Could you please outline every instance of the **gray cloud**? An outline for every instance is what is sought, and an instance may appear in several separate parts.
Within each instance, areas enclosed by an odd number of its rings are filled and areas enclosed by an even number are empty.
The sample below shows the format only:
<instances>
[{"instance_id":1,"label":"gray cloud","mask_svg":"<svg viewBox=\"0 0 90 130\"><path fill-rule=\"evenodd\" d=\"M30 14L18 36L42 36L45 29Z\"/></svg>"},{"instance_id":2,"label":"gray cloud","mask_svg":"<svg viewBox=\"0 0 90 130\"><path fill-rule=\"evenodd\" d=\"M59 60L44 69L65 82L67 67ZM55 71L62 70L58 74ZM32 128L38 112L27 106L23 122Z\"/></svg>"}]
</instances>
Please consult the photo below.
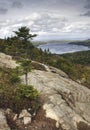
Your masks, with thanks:
<instances>
[{"instance_id":1,"label":"gray cloud","mask_svg":"<svg viewBox=\"0 0 90 130\"><path fill-rule=\"evenodd\" d=\"M90 17L90 10L87 11L87 12L82 15L82 16L86 16Z\"/></svg>"},{"instance_id":2,"label":"gray cloud","mask_svg":"<svg viewBox=\"0 0 90 130\"><path fill-rule=\"evenodd\" d=\"M31 30L33 32L42 35L40 34L44 34L48 33L51 34L70 33L83 33L83 32L85 33L90 32L90 26L89 22L82 22L84 21L80 22L71 22L66 18L59 15L58 16L54 14L50 13L47 13L43 14L45 13L39 14L40 13L36 13L22 19L12 20L8 20L8 19L5 21L0 21L0 27L2 31L0 31L2 35L4 32L4 35L11 34L13 30L15 30L20 27L23 26L28 26Z\"/></svg>"},{"instance_id":3,"label":"gray cloud","mask_svg":"<svg viewBox=\"0 0 90 130\"><path fill-rule=\"evenodd\" d=\"M90 0L86 0L86 4L85 7L86 9L90 9Z\"/></svg>"},{"instance_id":4,"label":"gray cloud","mask_svg":"<svg viewBox=\"0 0 90 130\"><path fill-rule=\"evenodd\" d=\"M12 20L10 20L0 21L0 27L2 31L5 30L7 31L1 32L5 34L3 35L7 35L7 33L11 34L13 32L11 31L15 30L20 27L26 25L24 26L28 26L31 30L32 32L36 33L40 33L44 32L49 33L56 33L61 31L66 25L66 24L68 21L65 17L61 17L53 16L53 14L47 14L49 13L45 14L47 13L43 14L41 14L35 13L37 14L33 14L29 17L26 17L22 19ZM11 33L9 33L10 31Z\"/></svg>"},{"instance_id":5,"label":"gray cloud","mask_svg":"<svg viewBox=\"0 0 90 130\"><path fill-rule=\"evenodd\" d=\"M2 15L7 13L8 11L8 9L1 7L0 10L0 14L2 14Z\"/></svg>"},{"instance_id":6,"label":"gray cloud","mask_svg":"<svg viewBox=\"0 0 90 130\"><path fill-rule=\"evenodd\" d=\"M68 20L64 17L62 17L58 16L58 17L54 15L51 13L52 14L48 13L44 13L46 14L41 14L40 17L35 20L34 19L34 24L32 24L31 28L33 29L31 30L35 32L36 30L37 32L40 31L50 32L51 33L60 31L60 28L62 31L62 27L63 29L66 25L67 22L68 24Z\"/></svg>"},{"instance_id":7,"label":"gray cloud","mask_svg":"<svg viewBox=\"0 0 90 130\"><path fill-rule=\"evenodd\" d=\"M23 4L19 1L15 1L12 3L12 7L17 8L22 8L23 6Z\"/></svg>"},{"instance_id":8,"label":"gray cloud","mask_svg":"<svg viewBox=\"0 0 90 130\"><path fill-rule=\"evenodd\" d=\"M31 31L40 35L45 34L49 35L53 34L57 35L60 34L66 34L66 33L70 35L77 33L79 35L83 35L81 34L86 33L86 35L89 35L90 25L89 17L86 19L83 17L79 17L80 13L82 13L82 9L84 9L83 12L84 10L83 16L88 16L90 16L90 12L89 10L90 4L90 0L10 0L0 0L0 14L8 14L6 15L1 15L0 18L1 18L0 23L0 37L3 36L7 36L13 33L11 32L22 26L28 26L31 30Z\"/></svg>"},{"instance_id":9,"label":"gray cloud","mask_svg":"<svg viewBox=\"0 0 90 130\"><path fill-rule=\"evenodd\" d=\"M84 8L85 8L85 13L81 14L81 16L86 16L90 17L90 0L86 0Z\"/></svg>"}]
</instances>

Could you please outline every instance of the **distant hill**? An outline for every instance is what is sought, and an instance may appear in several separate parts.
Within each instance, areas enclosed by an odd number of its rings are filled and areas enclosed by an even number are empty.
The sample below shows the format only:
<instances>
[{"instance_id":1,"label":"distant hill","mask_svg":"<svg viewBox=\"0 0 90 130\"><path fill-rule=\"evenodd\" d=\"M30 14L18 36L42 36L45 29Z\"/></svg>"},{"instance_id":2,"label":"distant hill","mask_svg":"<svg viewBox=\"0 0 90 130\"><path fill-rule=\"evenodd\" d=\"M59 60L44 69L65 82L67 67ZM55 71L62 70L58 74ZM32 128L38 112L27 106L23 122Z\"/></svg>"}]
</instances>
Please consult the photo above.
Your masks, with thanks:
<instances>
[{"instance_id":1,"label":"distant hill","mask_svg":"<svg viewBox=\"0 0 90 130\"><path fill-rule=\"evenodd\" d=\"M82 41L80 41L71 42L68 44L74 44L79 45L90 46L90 39Z\"/></svg>"},{"instance_id":2,"label":"distant hill","mask_svg":"<svg viewBox=\"0 0 90 130\"><path fill-rule=\"evenodd\" d=\"M70 40L55 40L41 41L33 41L33 45L36 46L38 46L43 44L52 43L50 44L57 43L67 43L72 44L76 45L74 44L79 45L90 46L90 39L86 40L82 40L84 41L76 40L78 41Z\"/></svg>"},{"instance_id":3,"label":"distant hill","mask_svg":"<svg viewBox=\"0 0 90 130\"><path fill-rule=\"evenodd\" d=\"M33 41L33 45L36 46L49 43L53 44L54 43L67 43L76 42L72 40L47 40L45 41Z\"/></svg>"}]
</instances>

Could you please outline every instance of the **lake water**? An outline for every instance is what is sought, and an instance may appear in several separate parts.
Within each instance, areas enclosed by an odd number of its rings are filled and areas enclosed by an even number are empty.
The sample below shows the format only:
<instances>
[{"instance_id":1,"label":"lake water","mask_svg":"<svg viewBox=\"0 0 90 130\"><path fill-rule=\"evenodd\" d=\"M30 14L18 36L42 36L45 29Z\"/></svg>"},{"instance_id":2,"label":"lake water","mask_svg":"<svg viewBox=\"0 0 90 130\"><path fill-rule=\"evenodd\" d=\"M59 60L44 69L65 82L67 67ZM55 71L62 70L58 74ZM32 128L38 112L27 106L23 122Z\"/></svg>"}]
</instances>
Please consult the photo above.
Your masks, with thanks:
<instances>
[{"instance_id":1,"label":"lake water","mask_svg":"<svg viewBox=\"0 0 90 130\"><path fill-rule=\"evenodd\" d=\"M74 52L85 51L90 50L90 47L85 46L81 45L75 45L67 43L46 43L48 44L43 44L38 46L38 48L41 48L42 50L46 50L44 49L48 50L49 49L51 53L55 54L59 54L70 53Z\"/></svg>"}]
</instances>

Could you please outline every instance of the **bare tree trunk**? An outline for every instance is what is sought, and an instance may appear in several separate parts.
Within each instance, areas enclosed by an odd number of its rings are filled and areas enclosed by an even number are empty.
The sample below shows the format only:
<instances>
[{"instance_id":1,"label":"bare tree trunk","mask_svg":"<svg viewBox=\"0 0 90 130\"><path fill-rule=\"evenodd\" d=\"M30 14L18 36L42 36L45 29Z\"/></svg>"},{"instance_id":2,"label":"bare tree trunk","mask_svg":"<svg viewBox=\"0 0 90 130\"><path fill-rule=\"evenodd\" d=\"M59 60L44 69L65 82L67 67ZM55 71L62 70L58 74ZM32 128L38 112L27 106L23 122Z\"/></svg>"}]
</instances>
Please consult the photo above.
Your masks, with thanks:
<instances>
[{"instance_id":1,"label":"bare tree trunk","mask_svg":"<svg viewBox=\"0 0 90 130\"><path fill-rule=\"evenodd\" d=\"M26 86L28 86L28 74L26 72L25 77Z\"/></svg>"}]
</instances>

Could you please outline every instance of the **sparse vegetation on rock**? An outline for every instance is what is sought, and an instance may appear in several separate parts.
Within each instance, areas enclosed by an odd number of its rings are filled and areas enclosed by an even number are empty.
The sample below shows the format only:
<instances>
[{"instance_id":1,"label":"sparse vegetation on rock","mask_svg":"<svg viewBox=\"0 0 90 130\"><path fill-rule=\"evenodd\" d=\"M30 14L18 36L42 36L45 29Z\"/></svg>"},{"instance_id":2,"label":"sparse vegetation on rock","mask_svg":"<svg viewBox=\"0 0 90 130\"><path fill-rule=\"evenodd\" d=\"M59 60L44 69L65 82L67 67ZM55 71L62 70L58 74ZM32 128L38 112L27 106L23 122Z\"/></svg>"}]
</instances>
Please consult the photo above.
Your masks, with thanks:
<instances>
[{"instance_id":1,"label":"sparse vegetation on rock","mask_svg":"<svg viewBox=\"0 0 90 130\"><path fill-rule=\"evenodd\" d=\"M36 108L37 109L38 103L38 95L39 95L37 90L35 89L34 88L32 85L26 85L28 86L21 84L20 79L16 72L14 71L16 70L12 70L10 69L4 68L4 72L3 69L0 69L0 107L2 108L6 108L8 107L17 112L21 111L22 109L31 107L34 108L34 110L32 109L33 112ZM34 107L35 105L37 107L35 108ZM3 79L2 77L3 75Z\"/></svg>"},{"instance_id":2,"label":"sparse vegetation on rock","mask_svg":"<svg viewBox=\"0 0 90 130\"><path fill-rule=\"evenodd\" d=\"M89 126L90 118L90 102L90 90L89 92L90 84L90 62L88 59L90 55L90 51L84 52L84 57L82 52L78 53L62 55L58 55L52 54L48 50L42 51L41 49L37 49L30 41L32 37L37 36L29 33L30 30L26 27L21 27L14 33L17 34L13 37L1 40L0 41L0 50L2 52L0 59L0 107L5 109L6 108L10 108L12 112L12 115L7 115L8 123L12 129L23 130L27 129L28 130L38 129L41 130L56 130L60 129L69 130L80 130L84 128L88 130ZM31 114L32 118L32 125L31 123L31 117L22 119L17 118L23 109ZM29 121L29 125L26 127L24 123L27 122L23 119L27 119ZM17 65L15 61L11 59L13 58L18 62L22 64ZM4 63L3 57L8 57ZM88 88L87 88L79 84L85 84ZM41 103L44 110L40 108ZM3 53L11 55L12 56L7 56ZM32 65L35 70L31 71L32 69ZM40 93L40 98L38 97ZM55 67L59 69L55 69ZM60 71L63 70L64 72Z\"/></svg>"}]
</instances>

